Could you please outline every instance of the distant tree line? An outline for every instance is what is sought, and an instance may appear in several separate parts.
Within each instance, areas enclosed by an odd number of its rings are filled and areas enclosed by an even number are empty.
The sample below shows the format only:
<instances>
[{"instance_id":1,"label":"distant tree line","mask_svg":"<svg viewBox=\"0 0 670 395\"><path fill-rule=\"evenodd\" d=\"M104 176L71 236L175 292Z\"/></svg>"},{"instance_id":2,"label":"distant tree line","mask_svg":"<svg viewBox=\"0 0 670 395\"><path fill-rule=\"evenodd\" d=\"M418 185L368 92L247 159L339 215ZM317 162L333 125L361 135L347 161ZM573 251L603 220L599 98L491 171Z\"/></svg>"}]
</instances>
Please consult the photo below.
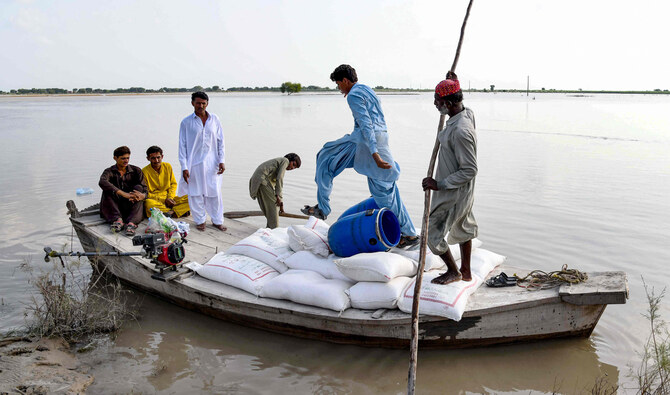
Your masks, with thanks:
<instances>
[{"instance_id":1,"label":"distant tree line","mask_svg":"<svg viewBox=\"0 0 670 395\"><path fill-rule=\"evenodd\" d=\"M0 90L0 95L63 94L116 94L149 93L187 93L196 91L217 92L278 92L290 94L301 92L329 92L336 91L336 88L322 87L311 85L303 87L300 83L285 82L277 87L232 87L225 89L217 85L205 87L199 85L189 88L177 88L163 87L156 89L137 87L110 89L92 88L75 88L70 90L59 88L47 88L15 89L6 92ZM657 89L646 91L633 91L581 90L569 90L549 89L544 87L539 90L528 90L532 93L587 93L591 94L600 93L635 94L670 94L669 89ZM391 88L378 85L373 90L383 92L429 92L433 89ZM526 92L526 89L497 89L493 84L488 88L463 90L469 92Z\"/></svg>"},{"instance_id":2,"label":"distant tree line","mask_svg":"<svg viewBox=\"0 0 670 395\"><path fill-rule=\"evenodd\" d=\"M154 89L139 87L109 89L95 88L75 88L70 90L59 88L48 88L14 89L6 92L0 90L0 94L24 95L25 94L116 94L139 93L185 93L197 91L216 92L267 92L296 93L302 91L333 91L335 88L322 87L311 85L304 87L299 83L284 82L281 86L275 87L270 87L266 86L260 87L232 87L225 89L217 85L209 87L205 87L198 85L191 88L180 88L162 87L158 89Z\"/></svg>"}]
</instances>

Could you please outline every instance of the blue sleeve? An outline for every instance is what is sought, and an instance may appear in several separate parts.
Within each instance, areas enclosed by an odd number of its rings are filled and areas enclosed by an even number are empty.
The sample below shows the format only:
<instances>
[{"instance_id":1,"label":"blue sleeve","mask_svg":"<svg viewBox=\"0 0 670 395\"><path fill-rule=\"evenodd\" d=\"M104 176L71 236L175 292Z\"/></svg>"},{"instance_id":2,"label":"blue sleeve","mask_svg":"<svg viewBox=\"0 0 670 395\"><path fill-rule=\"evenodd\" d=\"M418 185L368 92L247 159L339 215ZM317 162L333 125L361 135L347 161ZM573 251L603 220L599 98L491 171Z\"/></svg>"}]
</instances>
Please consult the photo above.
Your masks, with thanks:
<instances>
[{"instance_id":1,"label":"blue sleeve","mask_svg":"<svg viewBox=\"0 0 670 395\"><path fill-rule=\"evenodd\" d=\"M377 146L371 117L366 106L366 100L364 96L357 92L352 94L351 91L347 96L347 100L356 124L360 131L363 139L363 143L368 147L371 155L377 152Z\"/></svg>"}]
</instances>

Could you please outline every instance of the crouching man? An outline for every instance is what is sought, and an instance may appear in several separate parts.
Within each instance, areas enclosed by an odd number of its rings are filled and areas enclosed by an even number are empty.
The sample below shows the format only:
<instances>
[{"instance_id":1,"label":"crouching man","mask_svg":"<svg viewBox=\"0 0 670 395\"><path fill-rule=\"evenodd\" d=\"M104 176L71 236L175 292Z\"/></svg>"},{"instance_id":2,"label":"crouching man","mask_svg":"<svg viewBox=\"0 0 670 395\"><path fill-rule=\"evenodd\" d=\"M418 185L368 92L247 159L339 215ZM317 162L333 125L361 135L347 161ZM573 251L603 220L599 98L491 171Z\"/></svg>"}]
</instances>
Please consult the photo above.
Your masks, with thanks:
<instances>
[{"instance_id":1,"label":"crouching man","mask_svg":"<svg viewBox=\"0 0 670 395\"><path fill-rule=\"evenodd\" d=\"M101 217L111 223L111 231L118 232L125 228L125 234L129 236L134 235L137 228L137 224L142 221L144 213L144 201L146 197L147 188L143 172L140 168L129 164L131 150L126 146L121 146L114 150L113 156L116 164L104 170L100 178L99 185L102 190L100 209Z\"/></svg>"},{"instance_id":2,"label":"crouching man","mask_svg":"<svg viewBox=\"0 0 670 395\"><path fill-rule=\"evenodd\" d=\"M301 158L296 153L290 153L282 157L271 159L258 166L251 178L249 183L250 197L257 200L260 207L267 220L267 227L273 229L278 227L279 213L283 213L283 200L282 196L283 186L283 179L285 172L301 167Z\"/></svg>"}]
</instances>

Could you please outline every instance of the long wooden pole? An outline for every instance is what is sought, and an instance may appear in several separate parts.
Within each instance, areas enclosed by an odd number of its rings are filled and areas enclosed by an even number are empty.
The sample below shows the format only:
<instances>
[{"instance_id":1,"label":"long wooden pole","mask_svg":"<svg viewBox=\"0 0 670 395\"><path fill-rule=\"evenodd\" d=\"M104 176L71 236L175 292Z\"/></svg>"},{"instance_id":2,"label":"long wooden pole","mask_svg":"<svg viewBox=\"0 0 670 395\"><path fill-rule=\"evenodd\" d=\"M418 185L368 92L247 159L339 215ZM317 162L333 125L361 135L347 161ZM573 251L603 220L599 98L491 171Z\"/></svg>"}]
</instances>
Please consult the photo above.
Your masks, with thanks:
<instances>
[{"instance_id":1,"label":"long wooden pole","mask_svg":"<svg viewBox=\"0 0 670 395\"><path fill-rule=\"evenodd\" d=\"M412 323L410 351L410 365L408 375L408 382L407 393L413 395L415 390L418 349L418 340L419 328L418 311L420 296L421 286L425 264L426 250L426 244L428 228L431 199L431 190L425 190L424 205L424 210L421 234L419 266L416 279L412 309ZM472 5L473 0L470 0L462 26L454 60L450 70L453 74L455 71L459 58L464 36L465 29ZM440 145L439 140L437 136L429 164L427 173L427 177L433 177L435 164ZM441 114L438 126L438 133L444 128L445 116Z\"/></svg>"}]
</instances>

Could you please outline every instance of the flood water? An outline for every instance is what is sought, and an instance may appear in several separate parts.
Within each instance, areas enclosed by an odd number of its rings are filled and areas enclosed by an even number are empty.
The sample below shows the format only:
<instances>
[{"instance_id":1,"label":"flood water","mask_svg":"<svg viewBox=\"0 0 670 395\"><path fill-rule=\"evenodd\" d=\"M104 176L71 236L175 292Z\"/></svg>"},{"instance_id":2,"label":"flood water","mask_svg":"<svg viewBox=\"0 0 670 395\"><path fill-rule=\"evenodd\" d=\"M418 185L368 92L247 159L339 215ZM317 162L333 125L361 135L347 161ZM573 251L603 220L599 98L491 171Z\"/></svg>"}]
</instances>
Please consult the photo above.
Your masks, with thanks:
<instances>
[{"instance_id":1,"label":"flood water","mask_svg":"<svg viewBox=\"0 0 670 395\"><path fill-rule=\"evenodd\" d=\"M632 386L629 365L636 365L650 328L642 315L647 307L642 279L658 291L669 283L670 242L670 97L663 95L604 95L586 96L465 93L465 104L476 112L479 168L474 209L484 247L507 256L509 265L548 271L560 269L563 264L584 271L626 270L631 294L626 305L609 305L590 339L573 339L454 351L419 351L418 393L586 393L601 376L628 389ZM66 217L65 202L72 198L81 209L99 201L98 178L103 169L113 164L112 150L124 144L132 149L131 164L146 165L144 150L155 143L165 150L165 159L179 171L176 151L179 121L192 110L189 95L150 96L42 97L0 97L0 134L4 148L0 160L0 292L0 333L20 327L24 322L24 309L32 290L18 264L28 261L41 269L50 268L42 260L44 246L80 248ZM128 323L116 338L100 343L94 351L80 356L95 377L90 393L166 392L171 393L404 393L406 386L409 351L337 345L288 337L230 324L179 308L156 298L136 293L141 303L139 320ZM352 131L353 119L341 95L212 94L208 110L221 118L226 138L226 169L223 184L225 210L258 210L256 203L248 197L248 180L258 163L294 151L303 157L303 166L285 177L285 210L296 213L303 204L315 204L315 155L322 144ZM398 185L415 224L420 225L423 209L423 193L420 187L434 142L439 115L432 104L432 94L380 96L388 123L392 150L403 171ZM332 218L368 195L366 179L349 169L335 179ZM82 186L95 189L94 195L76 197L74 191ZM670 301L665 299L660 314L670 319Z\"/></svg>"}]
</instances>

